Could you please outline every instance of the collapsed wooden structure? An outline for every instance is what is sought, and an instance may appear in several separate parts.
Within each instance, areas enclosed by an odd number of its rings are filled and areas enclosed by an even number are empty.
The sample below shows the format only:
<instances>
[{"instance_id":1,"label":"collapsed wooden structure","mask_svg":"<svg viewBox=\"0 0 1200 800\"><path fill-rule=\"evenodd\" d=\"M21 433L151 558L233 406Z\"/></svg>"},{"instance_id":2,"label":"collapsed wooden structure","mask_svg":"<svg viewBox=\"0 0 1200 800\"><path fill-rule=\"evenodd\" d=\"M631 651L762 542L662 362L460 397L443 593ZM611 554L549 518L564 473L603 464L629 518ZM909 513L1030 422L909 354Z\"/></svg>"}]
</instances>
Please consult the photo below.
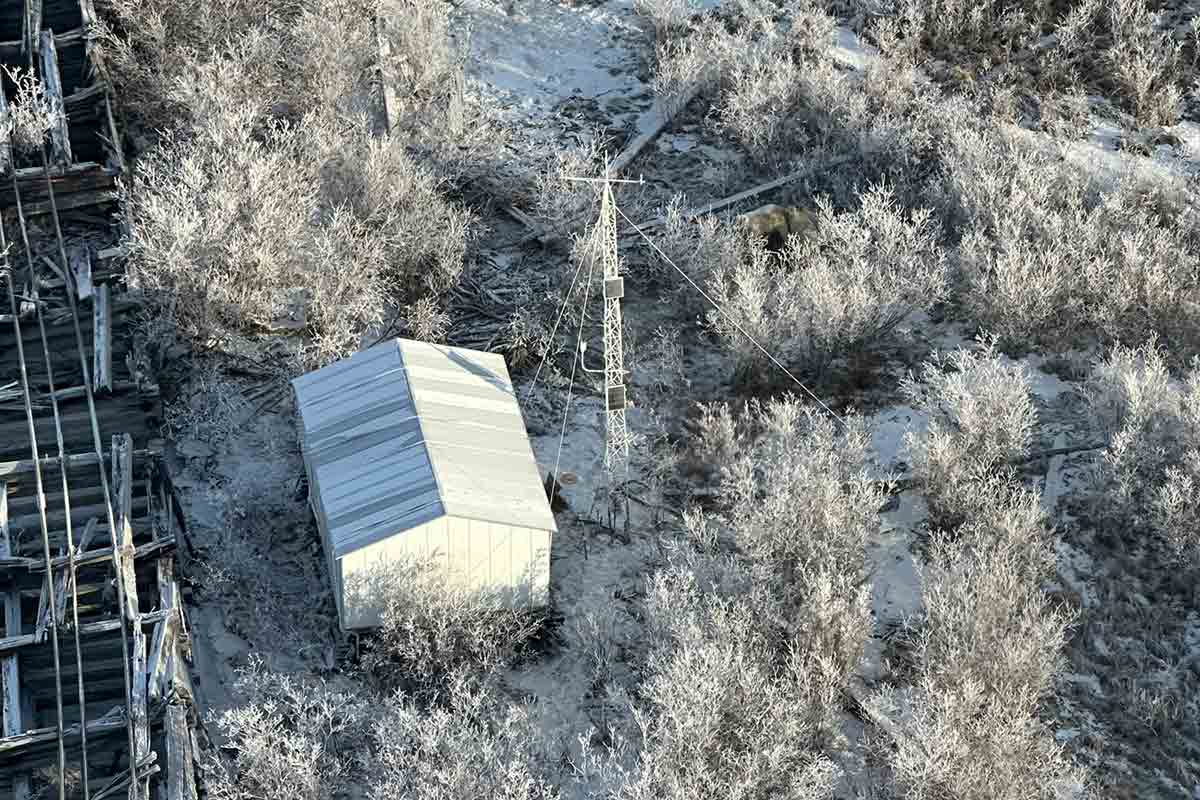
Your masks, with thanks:
<instances>
[{"instance_id":1,"label":"collapsed wooden structure","mask_svg":"<svg viewBox=\"0 0 1200 800\"><path fill-rule=\"evenodd\" d=\"M108 80L97 56L94 35L96 16L93 0L26 0L23 4L10 0L0 3L0 66L10 70L32 68L43 84L47 98L66 113L49 135L49 155L53 169L52 182L58 212L113 203L116 180L126 166ZM7 155L0 155L0 166L6 171L14 166L26 217L50 213L50 204L40 158L17 155L15 165L9 165ZM17 200L10 180L0 187L0 210L11 220ZM11 81L7 81L5 92L10 103L16 93Z\"/></svg>"},{"instance_id":2,"label":"collapsed wooden structure","mask_svg":"<svg viewBox=\"0 0 1200 800\"><path fill-rule=\"evenodd\" d=\"M65 797L195 798L196 705L189 672L190 638L173 559L184 529L157 439L161 414L157 384L129 353L136 304L121 295L121 270L92 268L103 259L90 243L64 237L59 212L111 202L111 190L125 166L107 87L95 63L90 23L96 18L91 1L49 2L0 3L0 62L9 68L33 64L50 100L66 110L41 152L15 153L7 141L0 141L0 278L7 291L0 315L0 602L3 606L0 652L2 727L0 731L0 798ZM53 258L32 243L28 217L49 215ZM12 81L4 74L0 115L13 96Z\"/></svg>"}]
</instances>

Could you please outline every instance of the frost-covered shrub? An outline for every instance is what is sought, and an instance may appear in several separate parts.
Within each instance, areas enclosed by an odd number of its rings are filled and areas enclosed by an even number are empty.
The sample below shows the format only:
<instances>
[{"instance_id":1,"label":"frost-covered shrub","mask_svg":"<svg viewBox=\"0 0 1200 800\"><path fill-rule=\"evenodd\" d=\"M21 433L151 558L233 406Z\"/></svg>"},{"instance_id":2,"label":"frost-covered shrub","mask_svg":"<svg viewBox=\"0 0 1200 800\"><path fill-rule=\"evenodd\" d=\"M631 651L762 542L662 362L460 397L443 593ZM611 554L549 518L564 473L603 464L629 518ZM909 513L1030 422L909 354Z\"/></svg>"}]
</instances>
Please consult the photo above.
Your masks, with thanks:
<instances>
[{"instance_id":1,"label":"frost-covered shrub","mask_svg":"<svg viewBox=\"0 0 1200 800\"><path fill-rule=\"evenodd\" d=\"M736 224L722 220L712 215L705 215L691 222L683 217L683 212L686 207L683 196L677 194L665 209L663 226L655 242L671 261L702 288L712 275L727 273L735 269L752 251L751 245ZM655 258L649 265L651 275L671 288L677 302L677 306L691 315L698 315L709 308L708 303L696 289L680 278L670 266Z\"/></svg>"},{"instance_id":2,"label":"frost-covered shrub","mask_svg":"<svg viewBox=\"0 0 1200 800\"><path fill-rule=\"evenodd\" d=\"M636 715L640 736L640 759L621 794L631 800L681 800L701 796L811 800L830 797L841 772L828 754L839 738L836 711L839 690L800 656L775 669L770 657L734 631L725 629L720 637L708 637L686 647L666 650L651 661L650 676L641 689L642 702Z\"/></svg>"},{"instance_id":3,"label":"frost-covered shrub","mask_svg":"<svg viewBox=\"0 0 1200 800\"><path fill-rule=\"evenodd\" d=\"M145 133L154 132L150 149L139 158L123 195L131 279L186 336L204 346L272 329L284 314L308 335L302 367L320 364L358 348L363 333L381 322L384 307L435 302L458 278L474 220L463 208L445 199L446 183L468 171L459 145L477 133L459 106L460 126L440 124L455 104L445 101L459 68L446 28L448 9L434 1L333 3L325 0L302 6L281 0L253 6L233 0L211 15L171 0L136 3L114 0L105 11L113 27L100 31L107 67ZM395 123L390 136L376 136L378 46L373 20L377 12L392 22L383 33L391 42L389 70L401 76L388 108ZM485 136L471 152L485 160L497 137Z\"/></svg>"},{"instance_id":4,"label":"frost-covered shrub","mask_svg":"<svg viewBox=\"0 0 1200 800\"><path fill-rule=\"evenodd\" d=\"M369 697L348 686L335 686L307 677L281 674L267 670L260 660L253 660L239 674L234 687L237 704L216 716L214 722L234 754L231 763L222 762L219 755L211 755L205 764L203 784L207 795L217 800L254 800L258 798L291 797L301 800L326 800L345 790L369 740L375 709Z\"/></svg>"},{"instance_id":5,"label":"frost-covered shrub","mask_svg":"<svg viewBox=\"0 0 1200 800\"><path fill-rule=\"evenodd\" d=\"M457 281L469 237L470 214L441 197L442 182L407 153L403 140L373 137L368 129L327 115L309 116L294 124L274 120L258 94L228 75L241 76L263 57L268 39L250 37L219 60L197 64L175 95L191 114L138 159L124 197L130 278L186 336L203 344L271 329L300 296L305 326L311 339L306 361L319 364L358 348L361 333L379 322L389 301L411 302L440 293Z\"/></svg>"},{"instance_id":6,"label":"frost-covered shrub","mask_svg":"<svg viewBox=\"0 0 1200 800\"><path fill-rule=\"evenodd\" d=\"M418 799L423 800L458 800L469 797L502 800L551 800L559 796L550 779L555 769L548 761L541 735L525 707L505 702L490 691L469 683L459 682L448 687L445 704L427 709L398 694L385 701L373 724L370 738L374 752L367 771L368 787L364 796L370 800Z\"/></svg>"},{"instance_id":7,"label":"frost-covered shrub","mask_svg":"<svg viewBox=\"0 0 1200 800\"><path fill-rule=\"evenodd\" d=\"M16 152L40 152L50 131L64 120L64 111L60 103L47 96L44 84L33 71L19 68L12 69L4 67L3 72L15 86L15 96L8 106L4 117L0 119L0 147L6 138Z\"/></svg>"},{"instance_id":8,"label":"frost-covered shrub","mask_svg":"<svg viewBox=\"0 0 1200 800\"><path fill-rule=\"evenodd\" d=\"M1150 510L1152 527L1178 553L1200 550L1200 482L1200 450L1194 449L1189 451L1183 463L1177 467L1169 467L1165 474L1165 481L1155 493Z\"/></svg>"},{"instance_id":9,"label":"frost-covered shrub","mask_svg":"<svg viewBox=\"0 0 1200 800\"><path fill-rule=\"evenodd\" d=\"M709 313L709 323L733 351L740 370L765 369L764 355L745 336L750 336L787 365L818 376L834 358L877 347L909 314L928 309L944 297L948 286L945 262L937 242L937 229L928 211L904 212L885 188L874 188L862 197L859 208L836 214L827 202L819 207L816 232L807 238L793 238L780 259L760 246L751 247L740 263L730 264L728 258L708 258L716 271L707 278L708 293L730 318L714 310Z\"/></svg>"},{"instance_id":10,"label":"frost-covered shrub","mask_svg":"<svg viewBox=\"0 0 1200 800\"><path fill-rule=\"evenodd\" d=\"M266 135L255 130L252 120L221 117L188 135L169 134L139 160L123 199L130 228L126 238L130 278L186 336L203 344L267 330L290 311L289 301L298 291L304 299L304 319L312 341L308 362L320 364L358 348L361 333L379 321L390 298L413 298L443 290L455 282L462 267L470 216L439 197L437 180L408 157L399 141L371 139L364 130L357 139L342 139L340 153L318 131L271 124Z\"/></svg>"},{"instance_id":11,"label":"frost-covered shrub","mask_svg":"<svg viewBox=\"0 0 1200 800\"><path fill-rule=\"evenodd\" d=\"M999 698L1010 692L1020 696L1027 692L1035 699L1050 689L1053 677L1061 667L1065 630L1069 617L1052 606L1041 585L1055 575L1055 555L1045 513L1036 492L1012 487L994 478L976 489L981 494L972 515L956 531L934 533L927 566L922 569L923 616L911 643L915 655L925 666L925 675L942 683L951 683L969 675L989 694Z\"/></svg>"},{"instance_id":12,"label":"frost-covered shrub","mask_svg":"<svg viewBox=\"0 0 1200 800\"><path fill-rule=\"evenodd\" d=\"M639 15L640 21L649 32L653 34L658 43L665 43L685 33L700 10L701 6L693 0L635 0L633 4L634 11Z\"/></svg>"},{"instance_id":13,"label":"frost-covered shrub","mask_svg":"<svg viewBox=\"0 0 1200 800\"><path fill-rule=\"evenodd\" d=\"M862 421L852 418L843 423L834 422L825 412L791 398L750 407L748 424L758 431L757 435L743 440L736 456L722 472L722 493L725 498L729 523L740 551L754 563L770 569L776 594L787 607L810 595L810 580L822 574L845 578L847 594L861 576L866 537L878 529L878 511L885 499L882 489L865 472L869 439Z\"/></svg>"},{"instance_id":14,"label":"frost-covered shrub","mask_svg":"<svg viewBox=\"0 0 1200 800\"><path fill-rule=\"evenodd\" d=\"M597 134L571 148L555 151L549 164L535 175L534 200L533 205L537 220L551 234L564 235L580 223L592 221L597 216L599 208L597 184L571 180L571 178L595 178L603 172L602 159L605 141Z\"/></svg>"},{"instance_id":15,"label":"frost-covered shrub","mask_svg":"<svg viewBox=\"0 0 1200 800\"><path fill-rule=\"evenodd\" d=\"M1145 125L1173 125L1178 119L1187 69L1182 57L1183 45L1172 37L1171 31L1163 28L1147 0L1118 0L1108 3L1097 0L1085 0L1069 10L1055 27L1056 45L1048 60L1059 69L1065 68L1070 76L1097 85L1131 112Z\"/></svg>"},{"instance_id":16,"label":"frost-covered shrub","mask_svg":"<svg viewBox=\"0 0 1200 800\"><path fill-rule=\"evenodd\" d=\"M960 301L971 319L998 336L1005 347L1027 347L1033 343L1062 347L1087 334L1140 345L1156 332L1176 342L1182 354L1194 354L1200 346L1200 250L1195 234L1194 194L1187 188L1167 185L1144 187L1129 179L1104 187L1034 146L1026 137L1003 130L965 129L949 140L942 156L942 175L934 203L947 218L946 231L959 231L957 261L961 275ZM1167 197L1177 194L1193 199L1178 206Z\"/></svg>"},{"instance_id":17,"label":"frost-covered shrub","mask_svg":"<svg viewBox=\"0 0 1200 800\"><path fill-rule=\"evenodd\" d=\"M950 686L923 680L910 691L886 692L872 700L878 713L904 715L903 722L892 728L888 764L891 771L891 795L896 798L935 797L959 800L1086 800L1089 796L1085 771L1073 764L1046 725L1031 713L1032 699L1026 696L996 697L986 695L978 683L966 678Z\"/></svg>"},{"instance_id":18,"label":"frost-covered shrub","mask_svg":"<svg viewBox=\"0 0 1200 800\"><path fill-rule=\"evenodd\" d=\"M870 629L869 591L865 586L865 540L877 527L883 492L865 473L866 432L860 420L847 420L844 427L791 399L752 408L735 428L731 415L715 408L701 419L702 431L716 437L705 449L728 454L716 517L693 511L685 515L684 536L667 549L667 565L649 580L645 604L648 640L651 644L635 714L638 763L627 775L620 796L640 799L709 796L809 800L832 797L842 773L834 758L844 742L839 722L840 695L859 660Z\"/></svg>"},{"instance_id":19,"label":"frost-covered shrub","mask_svg":"<svg viewBox=\"0 0 1200 800\"><path fill-rule=\"evenodd\" d=\"M953 533L938 531L932 536L928 565L921 571L923 610L901 632L915 665L913 685L902 689L883 689L868 705L893 722L888 728L892 746L885 756L891 771L891 788L896 797L1003 798L1083 798L1085 776L1072 765L1036 711L1063 667L1062 651L1072 617L1044 594L1041 584L1054 575L1055 555L1038 494L994 480L973 489L981 495L966 523Z\"/></svg>"},{"instance_id":20,"label":"frost-covered shrub","mask_svg":"<svg viewBox=\"0 0 1200 800\"><path fill-rule=\"evenodd\" d=\"M1110 4L1099 0L1085 0L1063 9L1053 3L950 0L905 0L888 20L908 58L936 56L959 64L965 60L982 66L1001 65L1019 50L1036 55L1041 81L1063 89L1082 82L1116 99L1146 125L1171 125L1177 120L1185 75L1182 44L1173 39L1170 31L1162 27L1147 0L1119 0ZM1006 78L1019 83L1027 80L1010 64ZM1039 42L1046 33L1055 38Z\"/></svg>"},{"instance_id":21,"label":"frost-covered shrub","mask_svg":"<svg viewBox=\"0 0 1200 800\"><path fill-rule=\"evenodd\" d=\"M348 597L382 598L381 623L363 660L363 668L386 686L400 687L427 700L451 685L466 680L478 682L496 670L513 662L519 650L540 628L540 618L530 610L508 605L498 592L474 589L444 572L444 566L431 558L391 563L378 569L359 583L345 587Z\"/></svg>"},{"instance_id":22,"label":"frost-covered shrub","mask_svg":"<svg viewBox=\"0 0 1200 800\"><path fill-rule=\"evenodd\" d=\"M955 527L974 511L980 485L1029 452L1038 415L1032 400L1030 375L1022 364L1010 362L997 352L994 343L984 340L978 350L960 348L948 354L937 354L923 366L920 376L906 379L901 387L912 406L930 415L926 432L905 435L912 474L927 498L933 522L941 527Z\"/></svg>"},{"instance_id":23,"label":"frost-covered shrub","mask_svg":"<svg viewBox=\"0 0 1200 800\"><path fill-rule=\"evenodd\" d=\"M1097 511L1113 523L1149 527L1179 550L1197 544L1197 529L1191 525L1196 516L1196 497L1190 493L1200 475L1200 364L1195 363L1182 383L1172 379L1156 341L1138 349L1117 346L1107 358L1097 362L1084 393L1092 412L1108 439L1108 446L1097 467L1094 499Z\"/></svg>"}]
</instances>

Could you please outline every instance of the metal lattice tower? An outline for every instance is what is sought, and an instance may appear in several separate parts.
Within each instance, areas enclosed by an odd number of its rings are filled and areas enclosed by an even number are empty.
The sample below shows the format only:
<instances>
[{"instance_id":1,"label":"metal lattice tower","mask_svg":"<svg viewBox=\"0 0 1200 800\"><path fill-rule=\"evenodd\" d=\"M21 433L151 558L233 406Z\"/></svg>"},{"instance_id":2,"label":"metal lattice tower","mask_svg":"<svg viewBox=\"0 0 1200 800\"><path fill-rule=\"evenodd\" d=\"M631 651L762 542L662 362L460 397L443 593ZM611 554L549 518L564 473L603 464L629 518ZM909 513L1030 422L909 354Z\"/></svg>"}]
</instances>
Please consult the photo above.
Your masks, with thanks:
<instances>
[{"instance_id":1,"label":"metal lattice tower","mask_svg":"<svg viewBox=\"0 0 1200 800\"><path fill-rule=\"evenodd\" d=\"M617 248L616 210L610 180L603 183L600 215L601 257L603 261L604 314L603 320L606 433L605 467L613 474L623 471L628 461L629 439L626 421L626 399L621 302L623 287Z\"/></svg>"}]
</instances>

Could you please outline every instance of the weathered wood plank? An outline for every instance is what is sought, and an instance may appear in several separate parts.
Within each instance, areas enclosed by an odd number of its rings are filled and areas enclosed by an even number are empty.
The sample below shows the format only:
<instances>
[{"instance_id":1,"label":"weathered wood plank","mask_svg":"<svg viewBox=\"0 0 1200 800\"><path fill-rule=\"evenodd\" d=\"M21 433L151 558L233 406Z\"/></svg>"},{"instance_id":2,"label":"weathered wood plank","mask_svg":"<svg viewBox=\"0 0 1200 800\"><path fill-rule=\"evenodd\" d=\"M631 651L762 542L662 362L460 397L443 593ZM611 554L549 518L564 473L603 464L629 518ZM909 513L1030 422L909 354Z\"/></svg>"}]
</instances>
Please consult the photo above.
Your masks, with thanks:
<instances>
[{"instance_id":1,"label":"weathered wood plank","mask_svg":"<svg viewBox=\"0 0 1200 800\"><path fill-rule=\"evenodd\" d=\"M121 619L113 618L81 624L79 630L80 638L103 636L120 631L122 623ZM0 639L0 656L7 655L23 648L37 644L32 633L27 634L8 636ZM152 625L161 620L166 613L161 611L154 611L141 616L141 626Z\"/></svg>"},{"instance_id":2,"label":"weathered wood plank","mask_svg":"<svg viewBox=\"0 0 1200 800\"><path fill-rule=\"evenodd\" d=\"M54 35L51 30L41 30L39 34L40 42L39 51L42 81L47 100L58 113L55 118L55 123L50 131L50 158L53 163L67 166L72 160L71 145L62 84Z\"/></svg>"},{"instance_id":3,"label":"weathered wood plank","mask_svg":"<svg viewBox=\"0 0 1200 800\"><path fill-rule=\"evenodd\" d=\"M26 571L32 573L45 572L44 559L8 557L0 560L0 573L7 571ZM135 560L140 561L148 557L159 556L175 548L176 538L172 536L138 546L134 551ZM112 561L112 547L78 552L75 561L76 568L89 566ZM69 559L63 555L51 560L52 568L56 569L68 564ZM97 524L94 529L98 533L101 527ZM89 527L97 520L93 518L89 522Z\"/></svg>"},{"instance_id":4,"label":"weathered wood plank","mask_svg":"<svg viewBox=\"0 0 1200 800\"><path fill-rule=\"evenodd\" d=\"M654 122L645 130L630 142L623 151L616 156L609 165L610 173L615 176L632 163L645 147L656 139L684 107L685 108L699 92L699 84L688 90L672 107L660 108L657 113Z\"/></svg>"},{"instance_id":5,"label":"weathered wood plank","mask_svg":"<svg viewBox=\"0 0 1200 800\"><path fill-rule=\"evenodd\" d=\"M110 288L105 282L94 289L93 337L94 351L93 376L92 386L95 391L111 390L113 385L112 364L112 321Z\"/></svg>"},{"instance_id":6,"label":"weathered wood plank","mask_svg":"<svg viewBox=\"0 0 1200 800\"><path fill-rule=\"evenodd\" d=\"M14 165L12 159L12 148L6 145L0 148L0 175L7 175ZM8 113L8 103L4 92L0 90L0 114L6 118ZM4 321L11 321L11 319L7 319ZM11 318L11 315L4 315Z\"/></svg>"},{"instance_id":7,"label":"weathered wood plank","mask_svg":"<svg viewBox=\"0 0 1200 800\"><path fill-rule=\"evenodd\" d=\"M819 169L829 169L851 160L847 155L809 166L774 180L761 184L728 197L686 210L682 214L684 221L693 222L702 215L714 213L769 191L810 176ZM665 217L661 216L639 224L638 227L644 230L660 226L665 222Z\"/></svg>"},{"instance_id":8,"label":"weathered wood plank","mask_svg":"<svg viewBox=\"0 0 1200 800\"><path fill-rule=\"evenodd\" d=\"M169 671L170 659L176 648L180 614L177 608L166 609L166 618L155 626L147 669L148 701L154 705L165 696L169 688L168 679L172 677Z\"/></svg>"},{"instance_id":9,"label":"weathered wood plank","mask_svg":"<svg viewBox=\"0 0 1200 800\"><path fill-rule=\"evenodd\" d=\"M167 785L166 800L196 800L197 794L192 739L189 729L187 708L176 704L171 704L167 706L164 722L164 732L167 754Z\"/></svg>"},{"instance_id":10,"label":"weathered wood plank","mask_svg":"<svg viewBox=\"0 0 1200 800\"><path fill-rule=\"evenodd\" d=\"M130 711L134 727L136 757L140 760L150 752L150 736L147 697L147 676L146 672L147 646L146 635L139 618L134 618L131 654L131 680ZM131 800L146 794L135 794L131 787Z\"/></svg>"},{"instance_id":11,"label":"weathered wood plank","mask_svg":"<svg viewBox=\"0 0 1200 800\"><path fill-rule=\"evenodd\" d=\"M114 480L112 489L116 504L118 535L114 541L117 564L117 580L121 583L123 599L122 613L132 628L130 689L129 706L134 738L134 761L140 761L150 750L150 737L147 701L147 643L139 606L135 570L135 552L131 522L132 517L134 477L132 455L133 449L131 436L124 434L112 438ZM130 800L146 800L148 796L148 783L138 780L130 785Z\"/></svg>"},{"instance_id":12,"label":"weathered wood plank","mask_svg":"<svg viewBox=\"0 0 1200 800\"><path fill-rule=\"evenodd\" d=\"M124 771L112 779L108 784L92 795L92 800L103 800L124 793L128 789L130 778L129 772ZM153 751L137 766L137 775L140 780L146 780L161 772L161 766L157 764L157 753Z\"/></svg>"},{"instance_id":13,"label":"weathered wood plank","mask_svg":"<svg viewBox=\"0 0 1200 800\"><path fill-rule=\"evenodd\" d=\"M16 735L0 738L0 763L16 758L25 753L36 748L56 744L58 735L55 725L22 732ZM90 739L94 736L121 731L125 728L124 711L119 706L113 708L103 716L87 723L87 734ZM81 725L76 724L64 727L64 740L78 740Z\"/></svg>"},{"instance_id":14,"label":"weathered wood plank","mask_svg":"<svg viewBox=\"0 0 1200 800\"><path fill-rule=\"evenodd\" d=\"M23 54L28 55L37 47L38 34L41 29L43 14L43 0L25 0L24 4L23 25Z\"/></svg>"},{"instance_id":15,"label":"weathered wood plank","mask_svg":"<svg viewBox=\"0 0 1200 800\"><path fill-rule=\"evenodd\" d=\"M104 100L105 112L109 133L107 138L115 162L114 167L123 174L128 170L121 138L121 134L114 119L110 94L106 91Z\"/></svg>"},{"instance_id":16,"label":"weathered wood plank","mask_svg":"<svg viewBox=\"0 0 1200 800\"><path fill-rule=\"evenodd\" d=\"M380 70L380 77L387 131L390 133L398 124L399 104L396 88L399 82L394 55L386 28L388 21L381 15L376 17L375 24ZM406 24L402 20L398 24Z\"/></svg>"},{"instance_id":17,"label":"weathered wood plank","mask_svg":"<svg viewBox=\"0 0 1200 800\"><path fill-rule=\"evenodd\" d=\"M6 479L34 472L34 459L22 459L12 461L0 462L0 479ZM68 468L74 468L92 466L98 463L97 456L93 453L82 453L65 456L64 461ZM152 440L147 448L136 450L133 455L135 459L142 459L163 454L163 440ZM56 466L59 460L54 457L45 457L38 460L43 468ZM102 458L107 462L110 458L110 454L105 453ZM81 393L82 387L78 387Z\"/></svg>"},{"instance_id":18,"label":"weathered wood plank","mask_svg":"<svg viewBox=\"0 0 1200 800\"><path fill-rule=\"evenodd\" d=\"M55 46L59 49L81 42L84 38L84 27L79 27L54 35ZM0 60L15 61L22 57L25 45L23 41L2 41L0 45Z\"/></svg>"},{"instance_id":19,"label":"weathered wood plank","mask_svg":"<svg viewBox=\"0 0 1200 800\"><path fill-rule=\"evenodd\" d=\"M19 735L22 731L22 710L20 680L19 657L14 653L0 658L0 679L3 685L3 714L1 735L7 737ZM12 591L5 594L4 602L4 624L6 636L21 636L21 610L19 593ZM0 483L0 556L8 557L12 551L7 512L7 500L8 488L6 483ZM29 775L22 772L13 773L12 782L14 800L28 800L31 791Z\"/></svg>"},{"instance_id":20,"label":"weathered wood plank","mask_svg":"<svg viewBox=\"0 0 1200 800\"><path fill-rule=\"evenodd\" d=\"M77 245L68 250L68 257L72 278L78 298L83 299L91 297L93 292L92 277L92 264L89 247Z\"/></svg>"}]
</instances>

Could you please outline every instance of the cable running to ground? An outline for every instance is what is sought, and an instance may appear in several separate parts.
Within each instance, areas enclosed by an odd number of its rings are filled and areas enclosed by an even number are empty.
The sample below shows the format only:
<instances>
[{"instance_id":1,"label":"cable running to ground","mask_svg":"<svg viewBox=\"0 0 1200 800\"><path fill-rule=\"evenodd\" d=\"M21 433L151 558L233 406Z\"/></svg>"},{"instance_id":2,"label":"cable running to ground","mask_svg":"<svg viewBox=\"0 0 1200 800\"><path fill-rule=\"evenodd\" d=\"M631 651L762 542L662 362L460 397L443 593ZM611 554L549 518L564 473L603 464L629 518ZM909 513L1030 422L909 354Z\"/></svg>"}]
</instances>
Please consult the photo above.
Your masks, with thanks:
<instances>
[{"instance_id":1,"label":"cable running to ground","mask_svg":"<svg viewBox=\"0 0 1200 800\"><path fill-rule=\"evenodd\" d=\"M566 402L564 409L559 441L552 478L552 489L558 482L558 478L561 455L565 439L565 434L572 398L573 386L577 368L581 354L580 348L589 300L596 258L589 258L588 278L584 288L585 294L580 316L580 321L575 348ZM581 269L584 264L581 260L579 267Z\"/></svg>"},{"instance_id":2,"label":"cable running to ground","mask_svg":"<svg viewBox=\"0 0 1200 800\"><path fill-rule=\"evenodd\" d=\"M560 305L559 312L549 338L549 344L543 355L532 381L525 394L525 401L529 400L537 384L538 379L551 351L556 333L563 317L570 299L573 295L576 284L583 267L582 260L576 270L572 280L570 289Z\"/></svg>"}]
</instances>

